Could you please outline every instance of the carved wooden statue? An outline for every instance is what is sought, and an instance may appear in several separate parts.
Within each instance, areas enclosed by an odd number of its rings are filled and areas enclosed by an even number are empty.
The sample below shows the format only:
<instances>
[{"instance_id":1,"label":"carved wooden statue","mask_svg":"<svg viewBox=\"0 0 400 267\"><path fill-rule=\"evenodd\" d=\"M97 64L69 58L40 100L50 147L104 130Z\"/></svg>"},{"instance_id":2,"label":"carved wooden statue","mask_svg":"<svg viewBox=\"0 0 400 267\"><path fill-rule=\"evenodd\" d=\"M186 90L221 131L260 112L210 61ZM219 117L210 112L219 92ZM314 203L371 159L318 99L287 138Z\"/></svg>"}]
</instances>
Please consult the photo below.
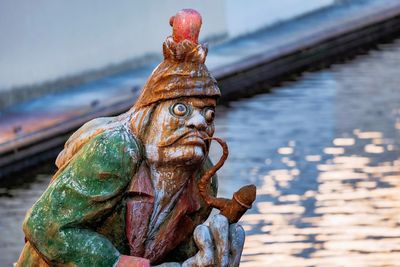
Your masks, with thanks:
<instances>
[{"instance_id":1,"label":"carved wooden statue","mask_svg":"<svg viewBox=\"0 0 400 267\"><path fill-rule=\"evenodd\" d=\"M23 227L26 237L26 243L16 266L147 266L160 264L164 266L239 266L244 240L244 229L236 223L255 199L255 186L248 186L235 193L232 200L216 198L217 188L216 172L222 165L227 155L227 146L222 140L215 138L224 148L224 155L214 167L207 156L214 131L214 118L216 102L220 95L217 83L204 65L208 49L197 41L202 18L195 10L185 9L169 20L173 30L173 36L167 38L163 45L164 60L151 75L132 109L116 117L95 119L85 124L70 137L56 161L58 169L47 189L27 214ZM208 217L213 206L221 209L221 214L211 217L209 225L202 224Z\"/></svg>"}]
</instances>

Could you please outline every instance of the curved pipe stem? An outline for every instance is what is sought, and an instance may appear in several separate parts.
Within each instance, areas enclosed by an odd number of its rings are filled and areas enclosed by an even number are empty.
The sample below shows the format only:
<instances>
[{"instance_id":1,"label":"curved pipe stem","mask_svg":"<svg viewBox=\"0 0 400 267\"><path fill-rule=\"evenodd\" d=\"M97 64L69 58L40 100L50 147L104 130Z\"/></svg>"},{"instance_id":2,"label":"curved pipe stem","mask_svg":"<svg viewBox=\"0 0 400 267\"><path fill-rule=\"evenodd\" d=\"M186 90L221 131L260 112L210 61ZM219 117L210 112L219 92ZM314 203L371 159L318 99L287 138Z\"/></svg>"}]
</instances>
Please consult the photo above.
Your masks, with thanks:
<instances>
[{"instance_id":1,"label":"curved pipe stem","mask_svg":"<svg viewBox=\"0 0 400 267\"><path fill-rule=\"evenodd\" d=\"M227 158L229 153L227 145L222 139L217 138L209 138L217 141L221 146L223 150L223 153L219 161L202 176L198 184L199 192L206 204L212 207L219 209L221 214L227 218L230 223L234 223L238 222L244 213L250 208L255 200L256 196L256 189L255 185L247 185L241 188L233 194L232 199L221 198L217 198L212 196L208 194L207 190L207 186L211 178L223 165Z\"/></svg>"},{"instance_id":2,"label":"curved pipe stem","mask_svg":"<svg viewBox=\"0 0 400 267\"><path fill-rule=\"evenodd\" d=\"M227 145L225 141L219 138L213 137L212 138L208 138L208 139L217 141L221 146L223 151L223 153L219 161L211 168L206 172L203 175L200 180L198 184L199 192L206 204L219 209L223 208L228 200L229 199L216 198L212 196L210 196L207 192L207 185L208 185L211 178L223 165L227 158L229 154L228 146Z\"/></svg>"}]
</instances>

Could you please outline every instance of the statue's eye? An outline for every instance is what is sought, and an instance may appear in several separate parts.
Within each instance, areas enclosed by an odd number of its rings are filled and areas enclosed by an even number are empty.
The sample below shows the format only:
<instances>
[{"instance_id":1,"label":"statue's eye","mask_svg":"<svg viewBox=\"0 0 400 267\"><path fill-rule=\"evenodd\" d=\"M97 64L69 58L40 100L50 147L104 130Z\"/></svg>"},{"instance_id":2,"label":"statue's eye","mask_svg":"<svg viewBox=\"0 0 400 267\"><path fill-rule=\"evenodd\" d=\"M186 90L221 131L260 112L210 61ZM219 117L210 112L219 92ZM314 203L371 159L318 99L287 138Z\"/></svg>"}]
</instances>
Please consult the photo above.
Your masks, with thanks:
<instances>
[{"instance_id":1,"label":"statue's eye","mask_svg":"<svg viewBox=\"0 0 400 267\"><path fill-rule=\"evenodd\" d=\"M204 113L204 116L207 122L210 123L214 120L215 114L215 113L214 109L208 108L207 108Z\"/></svg>"},{"instance_id":2,"label":"statue's eye","mask_svg":"<svg viewBox=\"0 0 400 267\"><path fill-rule=\"evenodd\" d=\"M178 104L175 104L172 108L173 113L177 116L183 116L187 114L188 110L187 106L181 103L176 103Z\"/></svg>"}]
</instances>

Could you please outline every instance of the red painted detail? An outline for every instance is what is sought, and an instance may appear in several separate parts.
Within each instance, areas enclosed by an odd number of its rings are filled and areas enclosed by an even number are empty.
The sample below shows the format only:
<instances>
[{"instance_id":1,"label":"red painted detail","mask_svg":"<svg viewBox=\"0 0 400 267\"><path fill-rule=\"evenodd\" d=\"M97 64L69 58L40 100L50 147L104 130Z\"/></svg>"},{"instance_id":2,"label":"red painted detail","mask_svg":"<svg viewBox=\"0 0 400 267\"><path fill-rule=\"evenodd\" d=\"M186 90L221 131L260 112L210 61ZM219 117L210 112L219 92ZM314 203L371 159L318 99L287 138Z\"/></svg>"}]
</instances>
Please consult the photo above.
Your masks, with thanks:
<instances>
[{"instance_id":1,"label":"red painted detail","mask_svg":"<svg viewBox=\"0 0 400 267\"><path fill-rule=\"evenodd\" d=\"M131 256L142 257L149 260L152 264L157 263L185 239L192 234L196 224L189 216L199 211L201 207L200 198L197 188L197 184L193 179L189 181L176 204L169 217L160 227L157 231L155 238L151 240L147 240L147 236L149 229L149 222L154 206L154 190L151 183L149 170L146 164L142 163L137 173L133 178L127 192L126 217L125 233L129 244Z\"/></svg>"},{"instance_id":2,"label":"red painted detail","mask_svg":"<svg viewBox=\"0 0 400 267\"><path fill-rule=\"evenodd\" d=\"M154 191L150 181L150 176L148 168L146 164L142 163L135 177L133 177L132 182L128 190L125 233L130 247L130 255L140 257L144 256L145 250L144 242L147 235L149 220L153 210L154 202Z\"/></svg>"},{"instance_id":3,"label":"red painted detail","mask_svg":"<svg viewBox=\"0 0 400 267\"><path fill-rule=\"evenodd\" d=\"M150 261L147 259L136 257L124 255L121 255L118 262L117 261L116 267L150 267Z\"/></svg>"},{"instance_id":4,"label":"red painted detail","mask_svg":"<svg viewBox=\"0 0 400 267\"><path fill-rule=\"evenodd\" d=\"M180 11L175 15L170 18L170 24L173 28L173 32L172 36L175 42L179 43L184 40L188 40L196 44L198 43L198 38L202 21L201 15L197 11L193 9L184 9Z\"/></svg>"}]
</instances>

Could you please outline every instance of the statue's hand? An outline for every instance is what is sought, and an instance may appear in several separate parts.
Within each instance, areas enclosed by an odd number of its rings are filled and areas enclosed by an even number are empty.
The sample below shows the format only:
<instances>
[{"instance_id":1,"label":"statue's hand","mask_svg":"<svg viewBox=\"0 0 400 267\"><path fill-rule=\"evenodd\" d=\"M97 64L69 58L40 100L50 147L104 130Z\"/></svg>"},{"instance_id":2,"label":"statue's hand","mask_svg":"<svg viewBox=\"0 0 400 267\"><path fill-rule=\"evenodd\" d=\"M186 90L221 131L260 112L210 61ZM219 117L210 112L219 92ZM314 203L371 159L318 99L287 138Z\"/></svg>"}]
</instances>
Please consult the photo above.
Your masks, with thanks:
<instances>
[{"instance_id":1,"label":"statue's hand","mask_svg":"<svg viewBox=\"0 0 400 267\"><path fill-rule=\"evenodd\" d=\"M194 240L199 249L198 253L194 256L186 260L182 265L184 267L192 267L219 266L224 267L239 266L245 238L245 234L244 230L240 225L234 224L229 225L227 218L218 214L211 218L209 226L203 225L197 226L194 232Z\"/></svg>"}]
</instances>

